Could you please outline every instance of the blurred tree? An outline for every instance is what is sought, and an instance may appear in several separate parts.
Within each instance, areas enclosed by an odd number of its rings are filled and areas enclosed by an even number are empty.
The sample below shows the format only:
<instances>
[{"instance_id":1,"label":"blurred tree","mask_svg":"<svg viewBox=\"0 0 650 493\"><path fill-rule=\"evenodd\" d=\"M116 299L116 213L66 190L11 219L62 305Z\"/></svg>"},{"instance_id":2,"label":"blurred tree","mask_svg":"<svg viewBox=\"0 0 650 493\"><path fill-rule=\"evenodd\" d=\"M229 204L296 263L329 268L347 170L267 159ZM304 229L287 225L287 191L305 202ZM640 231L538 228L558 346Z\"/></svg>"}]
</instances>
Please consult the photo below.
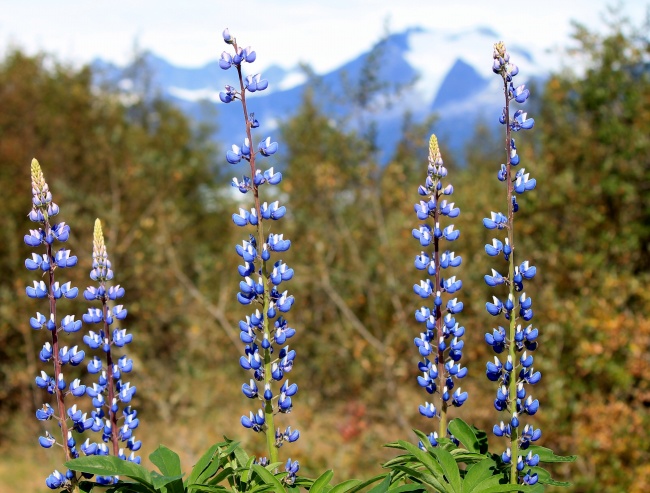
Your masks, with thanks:
<instances>
[{"instance_id":1,"label":"blurred tree","mask_svg":"<svg viewBox=\"0 0 650 493\"><path fill-rule=\"evenodd\" d=\"M570 51L572 71L567 69L553 75L547 83L539 123L543 152L533 169L536 176L543 175L531 209L523 208L526 224L522 236L535 229L534 237L542 241L529 241L525 248L541 268L543 318L540 322L545 347L540 359L546 370L544 380L549 396L543 399L553 407L541 417L549 423L547 438L562 450L580 454L579 471L571 471L578 492L650 491L650 449L645 431L650 427L650 360L647 355L650 348L650 246L650 48L647 24L637 29L613 11L606 34L593 33L577 23L575 27L575 48ZM531 158L522 156L522 163Z\"/></svg>"},{"instance_id":2,"label":"blurred tree","mask_svg":"<svg viewBox=\"0 0 650 493\"><path fill-rule=\"evenodd\" d=\"M231 245L221 239L230 232L229 215L216 214L229 199L218 193L213 182L213 147L203 138L197 139L187 118L160 98L140 98L137 93L127 94L105 88L99 90L93 87L89 68L76 69L60 65L47 56L28 57L17 51L9 53L0 67L0 99L4 106L0 118L0 187L5 191L0 206L7 230L0 247L0 357L4 361L0 373L0 420L7 421L15 409L30 414L43 397L39 394L30 401L23 399L26 389L31 389L38 366L35 356L42 341L30 328L26 318L38 308L24 296L24 286L31 282L21 260L28 254L21 237L30 226L25 216L30 208L29 165L32 157L38 157L61 211L61 219L72 226L71 250L80 258L80 266L70 271L74 284L83 289L87 283L91 260L93 220L99 215L106 227L107 244L119 282L126 287L130 306L129 323L133 328L139 385L148 390L138 395L166 417L183 410L183 401L192 390L178 381L223 358L217 349L221 342L233 336L218 301L223 299L218 272L227 263L219 253ZM82 300L73 307L79 318L84 311Z\"/></svg>"}]
</instances>

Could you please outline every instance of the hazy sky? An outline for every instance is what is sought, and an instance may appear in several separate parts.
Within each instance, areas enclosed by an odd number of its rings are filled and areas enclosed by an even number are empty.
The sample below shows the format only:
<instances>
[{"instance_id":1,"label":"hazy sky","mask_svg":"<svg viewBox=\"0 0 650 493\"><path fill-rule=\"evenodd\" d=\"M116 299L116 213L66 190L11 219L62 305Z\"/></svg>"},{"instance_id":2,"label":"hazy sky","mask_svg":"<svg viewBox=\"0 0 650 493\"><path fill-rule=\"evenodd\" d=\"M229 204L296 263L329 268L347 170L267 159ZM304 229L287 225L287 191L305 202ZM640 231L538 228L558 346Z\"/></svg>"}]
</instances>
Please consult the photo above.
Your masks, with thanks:
<instances>
[{"instance_id":1,"label":"hazy sky","mask_svg":"<svg viewBox=\"0 0 650 493\"><path fill-rule=\"evenodd\" d=\"M241 44L253 46L262 64L278 63L288 68L300 61L309 62L319 73L333 68L370 47L381 36L387 21L391 32L418 25L430 29L457 30L481 25L493 28L506 42L529 43L536 49L565 47L570 31L570 21L574 19L594 28L600 27L600 15L614 2L603 0L530 0L526 1L478 0L127 0L0 0L0 47L3 52L12 44L32 53L41 50L56 54L59 59L76 63L88 62L97 56L120 63L130 60L135 42L141 49L149 49L178 65L196 66L217 58L224 49L220 33L227 26ZM622 3L625 14L638 21L644 18L648 0L629 0Z\"/></svg>"}]
</instances>

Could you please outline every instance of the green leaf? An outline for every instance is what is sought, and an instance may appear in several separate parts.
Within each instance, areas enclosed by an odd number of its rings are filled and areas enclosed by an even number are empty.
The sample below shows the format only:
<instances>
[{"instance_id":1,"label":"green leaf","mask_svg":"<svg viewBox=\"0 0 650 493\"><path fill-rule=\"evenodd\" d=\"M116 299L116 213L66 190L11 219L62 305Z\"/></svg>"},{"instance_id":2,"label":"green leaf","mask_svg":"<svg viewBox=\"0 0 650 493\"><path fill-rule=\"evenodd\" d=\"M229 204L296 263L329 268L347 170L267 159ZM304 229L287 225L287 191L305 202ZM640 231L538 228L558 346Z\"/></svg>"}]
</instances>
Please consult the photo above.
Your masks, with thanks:
<instances>
[{"instance_id":1,"label":"green leaf","mask_svg":"<svg viewBox=\"0 0 650 493\"><path fill-rule=\"evenodd\" d=\"M188 491L192 490L198 493L207 492L211 493L213 492L217 493L222 492L226 492L229 490L222 486L218 486L202 484L193 484L188 487Z\"/></svg>"},{"instance_id":2,"label":"green leaf","mask_svg":"<svg viewBox=\"0 0 650 493\"><path fill-rule=\"evenodd\" d=\"M387 474L381 474L362 482L362 481L358 480L349 480L352 481L359 481L357 485L352 487L352 489L342 490L343 491L351 493L357 493L363 490L367 487L381 480L387 476ZM337 486L329 493L331 493L339 486ZM343 482L340 486L345 484L348 482ZM338 493L340 492L335 492Z\"/></svg>"},{"instance_id":3,"label":"green leaf","mask_svg":"<svg viewBox=\"0 0 650 493\"><path fill-rule=\"evenodd\" d=\"M531 474L536 473L538 474L538 482L541 484L564 487L571 486L570 482L557 481L553 479L548 471L542 467L538 466L531 468Z\"/></svg>"},{"instance_id":4,"label":"green leaf","mask_svg":"<svg viewBox=\"0 0 650 493\"><path fill-rule=\"evenodd\" d=\"M92 491L93 487L96 486L96 483L88 481L80 481L78 484L80 492L84 493L88 493Z\"/></svg>"},{"instance_id":5,"label":"green leaf","mask_svg":"<svg viewBox=\"0 0 650 493\"><path fill-rule=\"evenodd\" d=\"M266 484L261 484L254 486L250 491L249 489L249 493L255 493L268 492L272 491L275 493L276 490L275 490L274 486Z\"/></svg>"},{"instance_id":6,"label":"green leaf","mask_svg":"<svg viewBox=\"0 0 650 493\"><path fill-rule=\"evenodd\" d=\"M160 445L149 457L152 463L157 466L162 474L162 476L153 476L154 480L153 484L156 489L169 484L169 493L183 493L184 489L182 481L182 474L180 458L174 451L162 445Z\"/></svg>"},{"instance_id":7,"label":"green leaf","mask_svg":"<svg viewBox=\"0 0 650 493\"><path fill-rule=\"evenodd\" d=\"M180 459L176 453L170 449L162 445L160 445L149 457L152 463L157 466L162 474L167 476L178 475L182 475Z\"/></svg>"},{"instance_id":8,"label":"green leaf","mask_svg":"<svg viewBox=\"0 0 650 493\"><path fill-rule=\"evenodd\" d=\"M456 449L451 451L451 454L457 462L461 462L470 465L481 461L486 458L486 454L470 452L464 449Z\"/></svg>"},{"instance_id":9,"label":"green leaf","mask_svg":"<svg viewBox=\"0 0 650 493\"><path fill-rule=\"evenodd\" d=\"M115 456L88 456L86 457L81 457L65 463L65 466L75 471L84 472L99 475L106 475L111 476L116 475L121 476L125 476L153 489L151 473L143 467L138 464L129 461L125 461Z\"/></svg>"},{"instance_id":10,"label":"green leaf","mask_svg":"<svg viewBox=\"0 0 650 493\"><path fill-rule=\"evenodd\" d=\"M529 491L527 486L507 484L500 484L491 486L484 489L474 490L478 493L494 493L517 492L524 492L528 493Z\"/></svg>"},{"instance_id":11,"label":"green leaf","mask_svg":"<svg viewBox=\"0 0 650 493\"><path fill-rule=\"evenodd\" d=\"M444 474L443 468L441 466L432 456L424 452L418 447L408 442L403 441L399 441L400 444L410 453L435 476L441 479L443 478Z\"/></svg>"},{"instance_id":12,"label":"green leaf","mask_svg":"<svg viewBox=\"0 0 650 493\"><path fill-rule=\"evenodd\" d=\"M489 458L486 458L481 461L469 467L463 479L462 489L462 493L472 493L475 487L481 482L494 476L496 467L496 462Z\"/></svg>"},{"instance_id":13,"label":"green leaf","mask_svg":"<svg viewBox=\"0 0 650 493\"><path fill-rule=\"evenodd\" d=\"M281 492L285 490L282 484L273 474L263 467L258 464L252 464L252 470L261 478L264 483L273 485L276 489L275 491Z\"/></svg>"},{"instance_id":14,"label":"green leaf","mask_svg":"<svg viewBox=\"0 0 650 493\"><path fill-rule=\"evenodd\" d=\"M389 474L382 482L371 489L368 493L383 493L387 492L391 482L391 477Z\"/></svg>"},{"instance_id":15,"label":"green leaf","mask_svg":"<svg viewBox=\"0 0 650 493\"><path fill-rule=\"evenodd\" d=\"M435 477L429 474L424 473L415 469L405 466L397 466L394 468L404 472L408 477L420 482L427 484L435 488L438 493L450 493L451 491L447 486L448 483L445 482L444 484Z\"/></svg>"},{"instance_id":16,"label":"green leaf","mask_svg":"<svg viewBox=\"0 0 650 493\"><path fill-rule=\"evenodd\" d=\"M234 452L237 448L241 448L240 446L240 442L234 441L228 441L218 445L228 445L224 450L220 452L220 456L223 457L227 456Z\"/></svg>"},{"instance_id":17,"label":"green leaf","mask_svg":"<svg viewBox=\"0 0 650 493\"><path fill-rule=\"evenodd\" d=\"M233 452L236 460L241 467L245 466L249 460L249 457L244 450L240 447L235 447L232 452Z\"/></svg>"},{"instance_id":18,"label":"green leaf","mask_svg":"<svg viewBox=\"0 0 650 493\"><path fill-rule=\"evenodd\" d=\"M333 470L328 470L316 479L313 484L309 490L310 493L319 493L327 491L325 488L330 482L333 476Z\"/></svg>"},{"instance_id":19,"label":"green leaf","mask_svg":"<svg viewBox=\"0 0 650 493\"><path fill-rule=\"evenodd\" d=\"M245 473L241 476L243 477L245 482L251 482L253 478L253 472L252 465L253 467L255 461L255 457L249 457L248 461L245 467L242 471Z\"/></svg>"},{"instance_id":20,"label":"green leaf","mask_svg":"<svg viewBox=\"0 0 650 493\"><path fill-rule=\"evenodd\" d=\"M138 483L125 482L121 482L116 485L114 485L105 492L108 493L149 493L153 490L143 485ZM94 482L93 485L97 486Z\"/></svg>"},{"instance_id":21,"label":"green leaf","mask_svg":"<svg viewBox=\"0 0 650 493\"><path fill-rule=\"evenodd\" d=\"M219 456L218 452L221 444L213 444L201 457L194 466L185 484L191 485L197 483L201 483L213 475L216 470L207 476L203 474L209 466L211 466L214 462L215 456Z\"/></svg>"},{"instance_id":22,"label":"green leaf","mask_svg":"<svg viewBox=\"0 0 650 493\"><path fill-rule=\"evenodd\" d=\"M474 433L477 438L479 445L479 452L482 454L488 454L489 447L488 440L488 434L484 431L479 429L472 425L471 427Z\"/></svg>"},{"instance_id":23,"label":"green leaf","mask_svg":"<svg viewBox=\"0 0 650 493\"><path fill-rule=\"evenodd\" d=\"M360 485L362 481L354 479L350 479L343 482L339 484L334 486L328 493L346 493L350 491L355 487Z\"/></svg>"},{"instance_id":24,"label":"green leaf","mask_svg":"<svg viewBox=\"0 0 650 493\"><path fill-rule=\"evenodd\" d=\"M398 486L394 484L390 488L387 493L399 493L408 492L427 493L426 488L419 484L410 484Z\"/></svg>"},{"instance_id":25,"label":"green leaf","mask_svg":"<svg viewBox=\"0 0 650 493\"><path fill-rule=\"evenodd\" d=\"M208 484L215 485L219 484L225 479L231 480L233 475L234 475L234 471L230 465L226 465L218 474L208 477L211 479Z\"/></svg>"},{"instance_id":26,"label":"green leaf","mask_svg":"<svg viewBox=\"0 0 650 493\"><path fill-rule=\"evenodd\" d=\"M533 455L538 454L540 458L540 462L547 463L573 462L577 459L577 455L565 456L560 456L555 454L551 449L544 447L531 445L526 451L526 454L529 450Z\"/></svg>"},{"instance_id":27,"label":"green leaf","mask_svg":"<svg viewBox=\"0 0 650 493\"><path fill-rule=\"evenodd\" d=\"M159 490L168 485L172 483L177 482L180 486L180 491L173 485L169 488L165 488L170 492L168 493L174 492L183 493L184 489L181 481L182 477L182 474L174 476L161 475L154 471L152 473L153 485L156 490Z\"/></svg>"},{"instance_id":28,"label":"green leaf","mask_svg":"<svg viewBox=\"0 0 650 493\"><path fill-rule=\"evenodd\" d=\"M444 474L454 493L461 493L461 479L458 464L452 455L452 454L445 450L435 446L431 451L438 459L444 471Z\"/></svg>"},{"instance_id":29,"label":"green leaf","mask_svg":"<svg viewBox=\"0 0 650 493\"><path fill-rule=\"evenodd\" d=\"M494 493L516 491L527 491L529 490L524 490L522 485L515 485L509 484L505 475L497 470L493 470L491 476L485 478L471 490L467 492L476 493ZM495 464L497 462L491 461Z\"/></svg>"},{"instance_id":30,"label":"green leaf","mask_svg":"<svg viewBox=\"0 0 650 493\"><path fill-rule=\"evenodd\" d=\"M469 452L480 453L480 447L478 438L470 426L461 419L458 418L451 420L448 426L449 432L465 446Z\"/></svg>"}]
</instances>

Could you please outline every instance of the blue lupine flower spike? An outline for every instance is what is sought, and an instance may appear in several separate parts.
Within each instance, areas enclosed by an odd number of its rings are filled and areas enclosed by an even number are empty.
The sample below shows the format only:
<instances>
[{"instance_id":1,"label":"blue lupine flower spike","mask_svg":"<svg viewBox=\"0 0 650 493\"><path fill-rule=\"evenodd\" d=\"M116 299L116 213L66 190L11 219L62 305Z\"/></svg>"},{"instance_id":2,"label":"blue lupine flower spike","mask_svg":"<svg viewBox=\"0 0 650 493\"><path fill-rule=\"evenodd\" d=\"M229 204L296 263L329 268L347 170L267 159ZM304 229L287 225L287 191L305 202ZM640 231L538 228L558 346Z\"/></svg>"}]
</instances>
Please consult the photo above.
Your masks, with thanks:
<instances>
[{"instance_id":1,"label":"blue lupine flower spike","mask_svg":"<svg viewBox=\"0 0 650 493\"><path fill-rule=\"evenodd\" d=\"M82 363L86 354L75 345L70 347L63 345L62 336L80 331L82 323L72 315L67 315L57 322L57 300L62 297L73 299L79 291L68 282L62 284L55 280L55 270L76 266L77 257L71 255L70 250L62 248L55 251L55 242L64 242L69 238L70 228L63 222L54 225L51 221L60 211L53 198L37 160L33 159L31 164L32 208L28 216L30 220L38 225L37 229L32 229L24 238L25 243L32 248L43 248L44 252L33 253L25 262L26 269L40 272L39 279L25 289L27 296L36 299L47 298L49 305L45 315L39 312L30 319L30 326L35 330L45 329L49 334L50 341L45 342L39 354L41 362L52 364L52 375L42 370L35 380L35 384L53 397L36 411L36 418L44 422L54 419L61 432L60 440L47 432L39 438L40 446L50 449L57 442L63 447L66 462L79 456L71 430L84 431L78 424L84 415L74 405L66 409L69 400L83 395L86 387L77 379L70 382L64 378L63 367L67 365L76 366ZM68 471L64 474L54 470L44 481L51 490L61 488L71 491L76 489L79 477L74 471Z\"/></svg>"},{"instance_id":2,"label":"blue lupine flower spike","mask_svg":"<svg viewBox=\"0 0 650 493\"><path fill-rule=\"evenodd\" d=\"M121 348L132 341L132 335L124 328L118 328L113 326L127 317L127 311L122 304L114 305L124 294L124 289L117 285L107 288L106 284L114 279L114 274L107 252L100 220L97 219L94 226L91 278L98 285L88 287L83 294L87 301L100 301L102 308L89 308L83 319L87 324L100 324L98 332L91 331L84 337L84 341L90 348L98 353L88 365L88 372L98 376L98 381L86 390L87 395L91 398L93 407L92 417L85 420L83 426L97 432L101 432L101 440L93 444L88 440L81 449L85 455L113 455L139 464L142 459L134 453L141 448L141 442L134 439L133 431L138 427L137 413L130 405L137 388L122 378L133 369L133 361L125 355L118 357L115 353L115 348ZM114 484L116 477L96 477L99 484ZM110 450L104 443L110 444Z\"/></svg>"},{"instance_id":3,"label":"blue lupine flower spike","mask_svg":"<svg viewBox=\"0 0 650 493\"><path fill-rule=\"evenodd\" d=\"M538 329L527 323L533 318L532 301L523 291L525 283L536 275L536 268L527 260L517 265L515 260L514 217L519 208L515 194L522 194L535 188L537 182L523 168L513 171L521 162L512 132L531 129L535 123L520 108L511 115L511 103L524 104L531 94L524 85L514 86L513 80L520 70L511 60L503 42L494 45L493 62L493 71L503 78L505 103L498 121L505 126L506 162L500 166L497 178L506 184L506 199L507 213L492 212L491 217L483 220L484 226L498 235L484 248L489 257L498 258L502 255L507 265L504 269L491 269L491 273L485 276L485 282L491 287L502 290L503 295L493 296L492 302L486 302L486 309L491 316L504 318L503 326L499 325L486 333L485 339L496 355L493 362L487 362L486 378L498 384L494 406L501 413L507 413L507 418L494 426L493 431L496 436L505 438L510 441L500 458L510 466L510 483L515 484L536 484L538 474L531 474L529 469L539 463L539 455L525 452L531 443L541 438L541 432L522 422L525 416L536 414L540 402L529 395L527 387L540 381L542 373L533 370L533 353L537 347Z\"/></svg>"},{"instance_id":4,"label":"blue lupine flower spike","mask_svg":"<svg viewBox=\"0 0 650 493\"><path fill-rule=\"evenodd\" d=\"M252 313L239 322L241 340L244 345L244 353L240 358L240 366L250 374L248 380L242 387L243 394L255 403L254 408L240 419L242 426L258 433L264 433L271 463L278 461L278 448L285 443L295 442L300 436L299 431L288 427L283 430L274 424L278 414L288 414L292 409L298 386L294 383L290 384L286 377L293 367L296 352L286 344L296 331L288 325L285 315L293 307L294 299L282 286L293 277L293 270L278 256L290 250L291 241L273 230L276 222L286 215L286 207L278 201L266 202L260 199L260 189L265 185L279 185L283 176L272 167L264 171L257 168L257 158L269 158L277 152L279 144L268 137L261 139L254 145L252 131L261 124L247 108L247 94L265 90L269 83L258 74L243 76L242 67L255 61L256 53L250 47L242 49L227 29L223 33L224 41L233 47L235 55L225 52L221 55L220 66L225 70L235 67L238 73L239 87L226 86L226 90L219 95L224 104L238 100L242 106L246 136L243 142L233 145L226 153L226 160L232 165L247 161L251 175L233 179L232 184L243 194L253 192L253 206L249 209L243 207L231 216L238 227L252 227L254 232L234 248L243 261L237 270L242 278L237 296L238 303L251 307ZM297 462L289 462L287 466L287 481L292 483L299 466Z\"/></svg>"},{"instance_id":5,"label":"blue lupine flower spike","mask_svg":"<svg viewBox=\"0 0 650 493\"><path fill-rule=\"evenodd\" d=\"M421 333L414 341L422 360L418 365L420 373L416 381L433 399L437 404L427 402L419 407L420 412L425 418L439 418L439 430L428 435L430 444L436 447L438 437L447 435L448 406L460 407L469 396L458 387L453 393L458 380L466 376L468 370L459 364L462 354L464 328L456 322L455 315L462 311L463 303L450 296L461 289L462 282L454 276L445 273L461 264L461 257L457 257L453 251L445 250L445 242L455 241L461 233L451 224L441 229L440 221L446 218L456 218L460 213L460 209L443 197L452 196L453 186L445 182L448 173L441 156L436 135L430 137L428 171L425 183L417 190L422 198L414 207L418 220L423 221L412 233L423 249L415 258L415 268L429 276L414 286L414 292L423 299L434 299L431 304L423 306L415 312L416 321L424 325Z\"/></svg>"}]
</instances>

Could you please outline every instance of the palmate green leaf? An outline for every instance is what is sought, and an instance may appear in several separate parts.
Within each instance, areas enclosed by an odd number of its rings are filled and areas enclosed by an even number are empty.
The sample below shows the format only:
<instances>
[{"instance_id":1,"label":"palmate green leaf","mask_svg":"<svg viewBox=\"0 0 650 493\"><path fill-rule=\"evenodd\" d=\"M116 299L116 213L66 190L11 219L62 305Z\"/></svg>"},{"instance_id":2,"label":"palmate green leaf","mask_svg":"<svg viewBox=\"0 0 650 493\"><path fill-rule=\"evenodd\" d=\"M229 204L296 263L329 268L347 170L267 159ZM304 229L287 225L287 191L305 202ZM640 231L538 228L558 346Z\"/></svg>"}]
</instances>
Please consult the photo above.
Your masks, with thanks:
<instances>
[{"instance_id":1,"label":"palmate green leaf","mask_svg":"<svg viewBox=\"0 0 650 493\"><path fill-rule=\"evenodd\" d=\"M470 426L461 419L455 418L449 422L448 428L450 433L464 445L468 452L481 453L481 449L479 441L475 433Z\"/></svg>"},{"instance_id":2,"label":"palmate green leaf","mask_svg":"<svg viewBox=\"0 0 650 493\"><path fill-rule=\"evenodd\" d=\"M325 472L314 481L312 486L308 489L310 493L316 493L327 492L331 490L331 488L327 488L333 476L333 471L329 470Z\"/></svg>"},{"instance_id":3,"label":"palmate green leaf","mask_svg":"<svg viewBox=\"0 0 650 493\"><path fill-rule=\"evenodd\" d=\"M154 480L154 487L159 488L168 485L167 489L169 493L183 493L184 489L182 479L183 474L181 468L180 457L172 450L162 445L160 445L149 457L152 463L157 466L162 474L162 476L156 475L152 476Z\"/></svg>"},{"instance_id":4,"label":"palmate green leaf","mask_svg":"<svg viewBox=\"0 0 650 493\"><path fill-rule=\"evenodd\" d=\"M153 492L153 480L150 472L138 464L129 461L125 461L115 456L89 456L85 457L81 457L65 463L65 466L75 471L90 473L95 475L116 476L124 476L134 480L146 486Z\"/></svg>"},{"instance_id":5,"label":"palmate green leaf","mask_svg":"<svg viewBox=\"0 0 650 493\"><path fill-rule=\"evenodd\" d=\"M531 445L526 450L526 454L530 451L533 455L538 454L540 458L540 462L547 463L573 462L577 459L577 455L565 456L560 456L555 454L551 449L544 447Z\"/></svg>"}]
</instances>

